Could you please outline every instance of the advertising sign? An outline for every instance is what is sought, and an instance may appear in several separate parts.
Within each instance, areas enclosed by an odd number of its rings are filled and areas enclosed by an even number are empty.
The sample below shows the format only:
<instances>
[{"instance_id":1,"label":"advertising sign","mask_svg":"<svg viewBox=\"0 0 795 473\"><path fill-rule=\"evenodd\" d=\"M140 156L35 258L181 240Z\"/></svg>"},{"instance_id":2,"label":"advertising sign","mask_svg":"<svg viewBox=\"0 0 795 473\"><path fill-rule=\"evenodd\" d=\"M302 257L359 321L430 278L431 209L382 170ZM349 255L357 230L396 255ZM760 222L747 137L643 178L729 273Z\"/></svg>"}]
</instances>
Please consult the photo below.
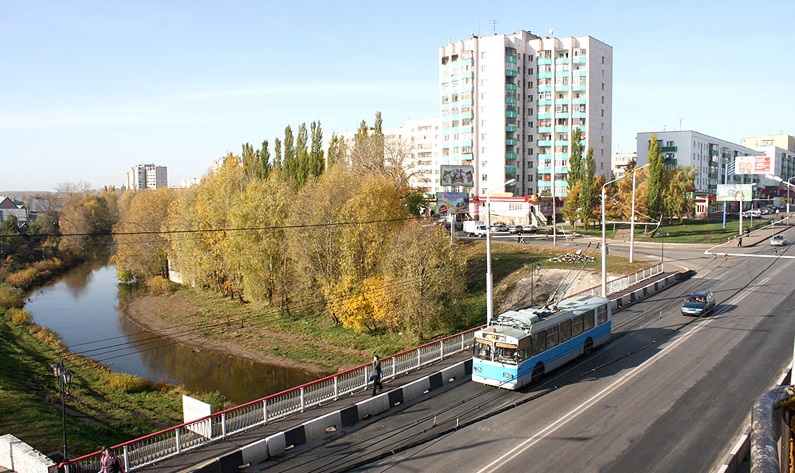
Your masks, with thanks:
<instances>
[{"instance_id":1,"label":"advertising sign","mask_svg":"<svg viewBox=\"0 0 795 473\"><path fill-rule=\"evenodd\" d=\"M751 201L753 197L752 192L752 184L720 184L717 186L716 201L742 201L747 202Z\"/></svg>"},{"instance_id":2,"label":"advertising sign","mask_svg":"<svg viewBox=\"0 0 795 473\"><path fill-rule=\"evenodd\" d=\"M441 178L441 186L453 186L474 187L474 167L470 165L441 165L441 170L440 174Z\"/></svg>"},{"instance_id":3,"label":"advertising sign","mask_svg":"<svg viewBox=\"0 0 795 473\"><path fill-rule=\"evenodd\" d=\"M773 174L773 160L768 156L737 156L735 159L735 174Z\"/></svg>"},{"instance_id":4,"label":"advertising sign","mask_svg":"<svg viewBox=\"0 0 795 473\"><path fill-rule=\"evenodd\" d=\"M439 192L437 195L437 213L439 217L459 213L463 214L468 211L469 200L468 193L460 192Z\"/></svg>"}]
</instances>

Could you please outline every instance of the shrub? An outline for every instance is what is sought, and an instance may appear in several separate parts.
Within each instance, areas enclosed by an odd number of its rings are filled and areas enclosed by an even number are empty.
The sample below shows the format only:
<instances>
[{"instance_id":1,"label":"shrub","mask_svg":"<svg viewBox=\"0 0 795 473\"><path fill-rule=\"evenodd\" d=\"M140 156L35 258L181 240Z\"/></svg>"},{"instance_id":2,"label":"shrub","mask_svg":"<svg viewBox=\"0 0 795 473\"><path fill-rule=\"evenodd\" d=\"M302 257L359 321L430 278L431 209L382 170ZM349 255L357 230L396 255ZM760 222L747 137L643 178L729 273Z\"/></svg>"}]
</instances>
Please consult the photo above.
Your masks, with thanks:
<instances>
[{"instance_id":1,"label":"shrub","mask_svg":"<svg viewBox=\"0 0 795 473\"><path fill-rule=\"evenodd\" d=\"M147 286L150 293L156 294L160 295L173 293L176 289L176 284L161 276L155 276L148 281Z\"/></svg>"},{"instance_id":2,"label":"shrub","mask_svg":"<svg viewBox=\"0 0 795 473\"><path fill-rule=\"evenodd\" d=\"M19 326L29 324L32 318L32 314L28 310L24 309L14 308L10 308L7 312L11 319L12 323Z\"/></svg>"},{"instance_id":3,"label":"shrub","mask_svg":"<svg viewBox=\"0 0 795 473\"><path fill-rule=\"evenodd\" d=\"M152 391L155 387L152 381L146 378L125 373L117 373L108 371L105 375L105 380L109 388L127 393L135 393Z\"/></svg>"},{"instance_id":4,"label":"shrub","mask_svg":"<svg viewBox=\"0 0 795 473\"><path fill-rule=\"evenodd\" d=\"M4 283L0 283L0 307L7 309L12 308L19 308L23 307L24 303L23 293L22 290L9 284Z\"/></svg>"},{"instance_id":5,"label":"shrub","mask_svg":"<svg viewBox=\"0 0 795 473\"><path fill-rule=\"evenodd\" d=\"M7 276L6 281L7 283L20 288L28 288L32 286L36 279L38 273L35 268L29 267L13 273Z\"/></svg>"}]
</instances>

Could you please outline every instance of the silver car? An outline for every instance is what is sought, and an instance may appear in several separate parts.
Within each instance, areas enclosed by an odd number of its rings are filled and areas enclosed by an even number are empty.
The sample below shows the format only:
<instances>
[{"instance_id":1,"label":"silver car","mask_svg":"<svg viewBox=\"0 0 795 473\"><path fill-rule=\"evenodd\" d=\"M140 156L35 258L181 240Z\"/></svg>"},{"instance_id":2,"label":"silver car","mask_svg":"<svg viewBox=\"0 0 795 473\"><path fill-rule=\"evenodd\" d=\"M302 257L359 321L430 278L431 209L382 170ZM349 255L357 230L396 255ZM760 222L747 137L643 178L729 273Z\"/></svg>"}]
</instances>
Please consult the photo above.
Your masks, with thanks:
<instances>
[{"instance_id":1,"label":"silver car","mask_svg":"<svg viewBox=\"0 0 795 473\"><path fill-rule=\"evenodd\" d=\"M773 246L784 246L787 244L786 239L783 235L779 234L775 234L777 235L773 235L770 239L770 245Z\"/></svg>"}]
</instances>

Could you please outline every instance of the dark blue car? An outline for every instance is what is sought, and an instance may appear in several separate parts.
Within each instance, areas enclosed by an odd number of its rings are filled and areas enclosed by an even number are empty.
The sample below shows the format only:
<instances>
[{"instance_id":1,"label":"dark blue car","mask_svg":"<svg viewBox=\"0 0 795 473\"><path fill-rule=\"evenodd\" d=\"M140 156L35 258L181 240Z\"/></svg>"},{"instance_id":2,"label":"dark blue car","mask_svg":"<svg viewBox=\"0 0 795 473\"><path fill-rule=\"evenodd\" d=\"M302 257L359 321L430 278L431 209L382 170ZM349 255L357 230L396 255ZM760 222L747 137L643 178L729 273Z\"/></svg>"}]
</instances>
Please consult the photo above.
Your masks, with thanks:
<instances>
[{"instance_id":1,"label":"dark blue car","mask_svg":"<svg viewBox=\"0 0 795 473\"><path fill-rule=\"evenodd\" d=\"M686 298L681 308L681 313L684 315L701 316L711 312L715 308L716 303L714 294L708 290L693 293Z\"/></svg>"}]
</instances>

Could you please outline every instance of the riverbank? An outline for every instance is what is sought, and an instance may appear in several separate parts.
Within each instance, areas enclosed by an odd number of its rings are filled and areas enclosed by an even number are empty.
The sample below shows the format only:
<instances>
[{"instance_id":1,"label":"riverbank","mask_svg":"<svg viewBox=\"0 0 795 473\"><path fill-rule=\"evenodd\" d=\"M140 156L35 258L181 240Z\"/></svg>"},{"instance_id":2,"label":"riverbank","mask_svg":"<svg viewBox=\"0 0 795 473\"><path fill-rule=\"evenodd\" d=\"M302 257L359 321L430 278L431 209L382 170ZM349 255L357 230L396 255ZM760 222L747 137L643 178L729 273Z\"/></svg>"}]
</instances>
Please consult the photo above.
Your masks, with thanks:
<instances>
[{"instance_id":1,"label":"riverbank","mask_svg":"<svg viewBox=\"0 0 795 473\"><path fill-rule=\"evenodd\" d=\"M277 314L270 308L253 304L245 304L187 288L181 288L174 293L165 295L144 295L127 302L122 309L124 316L149 331L199 350L207 350L264 364L303 370L307 373L320 377L368 362L373 352L392 353L405 348L399 335L376 335L358 334L341 328L329 320L316 317L293 317Z\"/></svg>"}]
</instances>

